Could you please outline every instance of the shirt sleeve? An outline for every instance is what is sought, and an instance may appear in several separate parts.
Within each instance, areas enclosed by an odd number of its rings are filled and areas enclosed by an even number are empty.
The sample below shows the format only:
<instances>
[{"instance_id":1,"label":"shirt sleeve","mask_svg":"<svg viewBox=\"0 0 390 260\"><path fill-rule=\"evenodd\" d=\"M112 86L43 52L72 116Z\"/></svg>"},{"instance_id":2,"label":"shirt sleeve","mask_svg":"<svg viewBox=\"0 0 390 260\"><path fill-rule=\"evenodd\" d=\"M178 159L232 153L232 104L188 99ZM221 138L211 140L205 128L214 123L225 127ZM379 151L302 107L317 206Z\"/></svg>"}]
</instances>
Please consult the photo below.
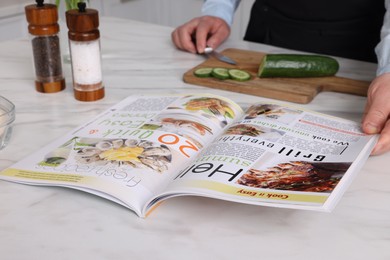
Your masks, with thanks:
<instances>
[{"instance_id":1,"label":"shirt sleeve","mask_svg":"<svg viewBox=\"0 0 390 260\"><path fill-rule=\"evenodd\" d=\"M377 46L376 45L375 51L378 59L378 63L377 74L378 76L384 73L389 72L390 72L390 0L385 0L385 5L386 11L383 24L381 31L381 40Z\"/></svg>"},{"instance_id":2,"label":"shirt sleeve","mask_svg":"<svg viewBox=\"0 0 390 260\"><path fill-rule=\"evenodd\" d=\"M229 26L231 26L233 22L234 13L238 6L240 2L240 0L205 0L205 1L202 7L202 15L206 15L215 16L220 18L226 21Z\"/></svg>"}]
</instances>

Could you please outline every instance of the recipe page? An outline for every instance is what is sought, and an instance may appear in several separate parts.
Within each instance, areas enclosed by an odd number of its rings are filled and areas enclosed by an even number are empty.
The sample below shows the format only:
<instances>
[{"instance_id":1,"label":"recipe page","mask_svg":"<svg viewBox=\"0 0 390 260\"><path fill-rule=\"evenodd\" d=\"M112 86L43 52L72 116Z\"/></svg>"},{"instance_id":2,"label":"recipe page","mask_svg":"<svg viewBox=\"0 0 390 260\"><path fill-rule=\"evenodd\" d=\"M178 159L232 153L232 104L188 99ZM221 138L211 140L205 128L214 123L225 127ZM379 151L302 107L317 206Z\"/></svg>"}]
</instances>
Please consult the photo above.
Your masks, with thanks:
<instances>
[{"instance_id":1,"label":"recipe page","mask_svg":"<svg viewBox=\"0 0 390 260\"><path fill-rule=\"evenodd\" d=\"M322 210L330 210L367 158L376 141L376 137L366 135L361 131L359 123L277 104L258 104L250 107L246 112L244 117L230 126L203 151L192 164L179 173L163 197L167 197L173 194L188 194L208 196L223 199L261 205Z\"/></svg>"},{"instance_id":2,"label":"recipe page","mask_svg":"<svg viewBox=\"0 0 390 260\"><path fill-rule=\"evenodd\" d=\"M31 184L63 186L83 190L112 200L133 209L139 214L146 201L163 191L170 181L197 156L200 152L204 148L242 113L241 109L234 103L224 98L211 95L189 95L185 96L132 96L119 103L85 124L0 173L1 179Z\"/></svg>"}]
</instances>

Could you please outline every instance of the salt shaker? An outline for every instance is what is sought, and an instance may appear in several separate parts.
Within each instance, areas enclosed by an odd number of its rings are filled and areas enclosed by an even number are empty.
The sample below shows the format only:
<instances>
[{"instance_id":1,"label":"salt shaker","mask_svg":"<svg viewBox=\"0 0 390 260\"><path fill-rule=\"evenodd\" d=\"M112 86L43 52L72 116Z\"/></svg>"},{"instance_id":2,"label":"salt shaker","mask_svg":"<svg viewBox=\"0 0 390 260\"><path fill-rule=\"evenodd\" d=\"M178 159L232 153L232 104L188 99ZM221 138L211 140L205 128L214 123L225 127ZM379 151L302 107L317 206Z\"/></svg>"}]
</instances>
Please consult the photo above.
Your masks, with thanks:
<instances>
[{"instance_id":1,"label":"salt shaker","mask_svg":"<svg viewBox=\"0 0 390 260\"><path fill-rule=\"evenodd\" d=\"M94 101L103 98L105 93L102 77L100 40L100 33L98 29L99 23L99 19L98 10L87 8L85 2L78 2L78 9L68 10L66 13L66 21L68 29L69 46L70 52L72 71L74 92L76 100L85 101Z\"/></svg>"},{"instance_id":2,"label":"salt shaker","mask_svg":"<svg viewBox=\"0 0 390 260\"><path fill-rule=\"evenodd\" d=\"M36 77L35 82L36 90L43 93L51 93L60 91L65 89L65 80L63 76L61 54L60 49L59 30L57 6L53 4L44 4L43 0L37 0L35 4L25 6L25 13L28 24L28 29L32 43L34 66Z\"/></svg>"}]
</instances>

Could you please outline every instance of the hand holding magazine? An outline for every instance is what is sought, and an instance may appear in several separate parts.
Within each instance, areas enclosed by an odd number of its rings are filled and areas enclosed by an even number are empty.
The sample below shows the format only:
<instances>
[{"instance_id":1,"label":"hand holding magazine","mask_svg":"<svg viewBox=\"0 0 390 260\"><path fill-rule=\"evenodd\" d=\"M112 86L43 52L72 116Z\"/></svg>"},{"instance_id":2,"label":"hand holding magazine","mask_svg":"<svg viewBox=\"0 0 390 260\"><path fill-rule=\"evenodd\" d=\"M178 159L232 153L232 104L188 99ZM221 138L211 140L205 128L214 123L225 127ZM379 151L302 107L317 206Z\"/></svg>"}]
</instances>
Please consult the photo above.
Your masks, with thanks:
<instances>
[{"instance_id":1,"label":"hand holding magazine","mask_svg":"<svg viewBox=\"0 0 390 260\"><path fill-rule=\"evenodd\" d=\"M144 217L161 201L174 196L194 195L256 205L325 211L331 211L365 162L376 142L377 137L363 134L358 123L276 103L254 104L244 112L236 103L221 96L196 94L184 96L131 96L101 114L73 131L1 172L0 179L25 184L59 186L77 189L106 198L131 209L140 217Z\"/></svg>"}]
</instances>

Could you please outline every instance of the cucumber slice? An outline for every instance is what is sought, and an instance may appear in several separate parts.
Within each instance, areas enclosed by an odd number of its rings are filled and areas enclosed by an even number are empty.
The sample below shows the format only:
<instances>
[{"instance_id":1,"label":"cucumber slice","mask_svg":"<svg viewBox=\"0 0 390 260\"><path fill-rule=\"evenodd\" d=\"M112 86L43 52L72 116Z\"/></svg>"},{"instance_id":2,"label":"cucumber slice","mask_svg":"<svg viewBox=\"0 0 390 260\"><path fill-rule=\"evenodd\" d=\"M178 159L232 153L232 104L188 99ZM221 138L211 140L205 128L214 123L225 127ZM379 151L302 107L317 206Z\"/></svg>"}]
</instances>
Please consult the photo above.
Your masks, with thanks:
<instances>
[{"instance_id":1,"label":"cucumber slice","mask_svg":"<svg viewBox=\"0 0 390 260\"><path fill-rule=\"evenodd\" d=\"M194 75L198 77L210 77L212 72L213 68L207 67L203 68L200 68L194 71Z\"/></svg>"},{"instance_id":2,"label":"cucumber slice","mask_svg":"<svg viewBox=\"0 0 390 260\"><path fill-rule=\"evenodd\" d=\"M211 75L216 78L224 80L225 79L231 78L230 77L228 71L228 69L224 68L214 68L212 71Z\"/></svg>"},{"instance_id":3,"label":"cucumber slice","mask_svg":"<svg viewBox=\"0 0 390 260\"><path fill-rule=\"evenodd\" d=\"M236 69L230 69L229 68L228 73L230 77L231 78L238 81L246 81L250 79L251 77L251 75L247 72L242 70Z\"/></svg>"},{"instance_id":4,"label":"cucumber slice","mask_svg":"<svg viewBox=\"0 0 390 260\"><path fill-rule=\"evenodd\" d=\"M268 54L264 56L259 67L258 74L259 77L313 77L332 76L336 74L339 68L338 61L328 56L314 55L288 54Z\"/></svg>"}]
</instances>

